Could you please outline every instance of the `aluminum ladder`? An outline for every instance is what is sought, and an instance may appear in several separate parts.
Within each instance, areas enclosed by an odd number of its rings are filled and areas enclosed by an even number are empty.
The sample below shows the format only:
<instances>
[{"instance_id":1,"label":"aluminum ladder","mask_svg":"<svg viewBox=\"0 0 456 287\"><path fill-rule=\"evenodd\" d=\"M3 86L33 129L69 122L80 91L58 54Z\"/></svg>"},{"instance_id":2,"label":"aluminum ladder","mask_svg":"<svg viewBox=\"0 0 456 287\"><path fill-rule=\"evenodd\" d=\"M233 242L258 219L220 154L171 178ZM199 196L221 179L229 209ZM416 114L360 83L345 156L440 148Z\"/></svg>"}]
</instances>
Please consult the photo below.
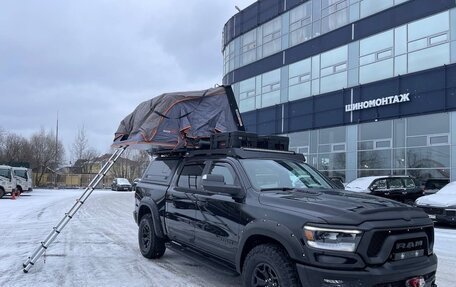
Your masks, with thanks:
<instances>
[{"instance_id":1,"label":"aluminum ladder","mask_svg":"<svg viewBox=\"0 0 456 287\"><path fill-rule=\"evenodd\" d=\"M83 194L79 198L69 211L64 216L58 224L54 227L45 240L40 243L40 244L28 258L24 264L23 262L23 272L27 274L29 270L44 253L49 246L56 238L60 234L62 230L68 223L73 217L78 210L91 194L99 182L102 180L113 165L126 149L129 146L120 146L116 150L109 159L103 166L100 170L98 174L94 177L86 188Z\"/></svg>"}]
</instances>

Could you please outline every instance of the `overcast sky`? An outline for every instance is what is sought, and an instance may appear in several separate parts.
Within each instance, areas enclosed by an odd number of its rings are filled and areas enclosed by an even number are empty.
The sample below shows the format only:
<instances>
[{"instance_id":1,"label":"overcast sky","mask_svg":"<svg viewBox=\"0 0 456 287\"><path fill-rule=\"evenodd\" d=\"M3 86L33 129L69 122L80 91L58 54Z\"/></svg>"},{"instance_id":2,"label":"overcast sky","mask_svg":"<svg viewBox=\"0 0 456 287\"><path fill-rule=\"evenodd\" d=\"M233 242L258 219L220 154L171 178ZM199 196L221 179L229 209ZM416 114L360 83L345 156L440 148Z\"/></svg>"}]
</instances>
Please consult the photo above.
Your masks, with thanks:
<instances>
[{"instance_id":1,"label":"overcast sky","mask_svg":"<svg viewBox=\"0 0 456 287\"><path fill-rule=\"evenodd\" d=\"M141 102L165 92L205 89L221 83L223 63L221 51L221 38L223 26L229 18L236 13L235 5L243 9L256 0L140 0L136 1L112 0L75 0L71 1L53 0L32 1L8 0L0 3L0 96L1 102L0 125L2 129L28 137L42 127L48 130L55 129L57 114L59 114L59 137L63 141L68 159L78 129L84 125L91 146L101 152L108 151L119 122Z\"/></svg>"}]
</instances>

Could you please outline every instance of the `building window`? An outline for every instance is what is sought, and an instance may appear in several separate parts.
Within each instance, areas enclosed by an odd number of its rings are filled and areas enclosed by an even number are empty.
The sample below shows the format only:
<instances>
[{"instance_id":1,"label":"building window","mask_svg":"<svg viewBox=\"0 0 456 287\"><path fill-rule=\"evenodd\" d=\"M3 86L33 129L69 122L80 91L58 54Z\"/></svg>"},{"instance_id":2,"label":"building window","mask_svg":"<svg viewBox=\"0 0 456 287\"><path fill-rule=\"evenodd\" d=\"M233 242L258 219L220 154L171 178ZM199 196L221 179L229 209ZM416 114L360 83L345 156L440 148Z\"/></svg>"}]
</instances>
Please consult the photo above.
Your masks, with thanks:
<instances>
[{"instance_id":1,"label":"building window","mask_svg":"<svg viewBox=\"0 0 456 287\"><path fill-rule=\"evenodd\" d=\"M392 77L394 72L393 55L394 48L393 43L394 36L393 29L385 32L369 37L360 41L360 57L359 62L360 68L359 81L361 84L387 78Z\"/></svg>"},{"instance_id":2,"label":"building window","mask_svg":"<svg viewBox=\"0 0 456 287\"><path fill-rule=\"evenodd\" d=\"M348 0L322 0L322 9L321 32L325 33L343 26L349 22L349 9Z\"/></svg>"},{"instance_id":3,"label":"building window","mask_svg":"<svg viewBox=\"0 0 456 287\"><path fill-rule=\"evenodd\" d=\"M289 92L288 96L290 101L302 98L311 96L311 59L310 58L303 60L293 64L289 65Z\"/></svg>"},{"instance_id":4,"label":"building window","mask_svg":"<svg viewBox=\"0 0 456 287\"><path fill-rule=\"evenodd\" d=\"M290 11L290 28L289 26L290 34L289 38L290 46L293 46L308 40L312 37L312 0L305 3Z\"/></svg>"},{"instance_id":5,"label":"building window","mask_svg":"<svg viewBox=\"0 0 456 287\"><path fill-rule=\"evenodd\" d=\"M346 45L321 54L320 63L320 92L323 93L344 88L347 87L347 70L348 50L348 46Z\"/></svg>"},{"instance_id":6,"label":"building window","mask_svg":"<svg viewBox=\"0 0 456 287\"><path fill-rule=\"evenodd\" d=\"M408 24L408 72L413 72L447 64L450 62L449 29L449 12L444 12L439 14Z\"/></svg>"},{"instance_id":7,"label":"building window","mask_svg":"<svg viewBox=\"0 0 456 287\"><path fill-rule=\"evenodd\" d=\"M261 101L261 107L265 107L274 105L280 103L280 69L276 69L276 70L266 73L262 75L262 83L261 94L262 92Z\"/></svg>"},{"instance_id":8,"label":"building window","mask_svg":"<svg viewBox=\"0 0 456 287\"><path fill-rule=\"evenodd\" d=\"M241 39L241 65L245 65L252 62L256 60L256 29L253 30L243 35Z\"/></svg>"},{"instance_id":9,"label":"building window","mask_svg":"<svg viewBox=\"0 0 456 287\"><path fill-rule=\"evenodd\" d=\"M241 112L250 111L250 110L254 110L256 105L255 103L256 99L256 85L255 78L250 78L250 79L240 82L239 88L240 92L239 99L239 108Z\"/></svg>"},{"instance_id":10,"label":"building window","mask_svg":"<svg viewBox=\"0 0 456 287\"><path fill-rule=\"evenodd\" d=\"M281 17L278 17L267 23L262 26L262 32L263 38L262 36L263 50L263 57L265 57L281 50Z\"/></svg>"},{"instance_id":11,"label":"building window","mask_svg":"<svg viewBox=\"0 0 456 287\"><path fill-rule=\"evenodd\" d=\"M382 1L374 0L361 0L360 5L360 14L362 18L376 13L380 11L384 10L394 5L394 1L392 0L380 0Z\"/></svg>"},{"instance_id":12,"label":"building window","mask_svg":"<svg viewBox=\"0 0 456 287\"><path fill-rule=\"evenodd\" d=\"M225 47L224 54L225 72L225 74L229 73L230 71L234 70L234 54L235 56L234 49L234 41L232 41Z\"/></svg>"}]
</instances>

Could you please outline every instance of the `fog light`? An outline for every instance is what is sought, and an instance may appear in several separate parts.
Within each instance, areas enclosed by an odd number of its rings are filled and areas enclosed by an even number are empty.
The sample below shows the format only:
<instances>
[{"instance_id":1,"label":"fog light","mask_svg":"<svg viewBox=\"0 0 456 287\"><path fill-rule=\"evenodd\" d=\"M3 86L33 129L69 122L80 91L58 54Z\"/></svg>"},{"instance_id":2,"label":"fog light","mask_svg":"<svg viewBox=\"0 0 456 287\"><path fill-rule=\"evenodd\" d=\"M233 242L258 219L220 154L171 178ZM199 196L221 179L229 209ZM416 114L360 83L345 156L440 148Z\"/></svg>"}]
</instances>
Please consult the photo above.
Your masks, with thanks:
<instances>
[{"instance_id":1,"label":"fog light","mask_svg":"<svg viewBox=\"0 0 456 287\"><path fill-rule=\"evenodd\" d=\"M426 282L425 282L424 278L420 276L421 277L415 277L407 280L406 282L406 286L409 287L424 287Z\"/></svg>"}]
</instances>

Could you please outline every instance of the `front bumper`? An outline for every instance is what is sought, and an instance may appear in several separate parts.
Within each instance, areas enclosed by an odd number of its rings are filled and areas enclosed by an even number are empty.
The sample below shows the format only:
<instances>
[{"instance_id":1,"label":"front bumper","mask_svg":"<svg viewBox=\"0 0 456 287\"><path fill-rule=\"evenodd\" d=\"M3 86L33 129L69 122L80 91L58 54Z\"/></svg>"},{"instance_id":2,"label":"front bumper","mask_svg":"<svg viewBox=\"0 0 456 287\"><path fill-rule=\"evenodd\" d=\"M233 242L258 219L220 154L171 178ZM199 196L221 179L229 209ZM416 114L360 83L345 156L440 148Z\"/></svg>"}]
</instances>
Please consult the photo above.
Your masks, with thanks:
<instances>
[{"instance_id":1,"label":"front bumper","mask_svg":"<svg viewBox=\"0 0 456 287\"><path fill-rule=\"evenodd\" d=\"M385 263L381 266L375 267L368 267L362 270L336 270L326 269L297 264L297 268L301 283L304 286L339 287L373 287L406 286L405 280L418 276L423 276L426 280L426 287L435 287L435 274L437 267L437 256L434 254L430 256Z\"/></svg>"}]
</instances>

